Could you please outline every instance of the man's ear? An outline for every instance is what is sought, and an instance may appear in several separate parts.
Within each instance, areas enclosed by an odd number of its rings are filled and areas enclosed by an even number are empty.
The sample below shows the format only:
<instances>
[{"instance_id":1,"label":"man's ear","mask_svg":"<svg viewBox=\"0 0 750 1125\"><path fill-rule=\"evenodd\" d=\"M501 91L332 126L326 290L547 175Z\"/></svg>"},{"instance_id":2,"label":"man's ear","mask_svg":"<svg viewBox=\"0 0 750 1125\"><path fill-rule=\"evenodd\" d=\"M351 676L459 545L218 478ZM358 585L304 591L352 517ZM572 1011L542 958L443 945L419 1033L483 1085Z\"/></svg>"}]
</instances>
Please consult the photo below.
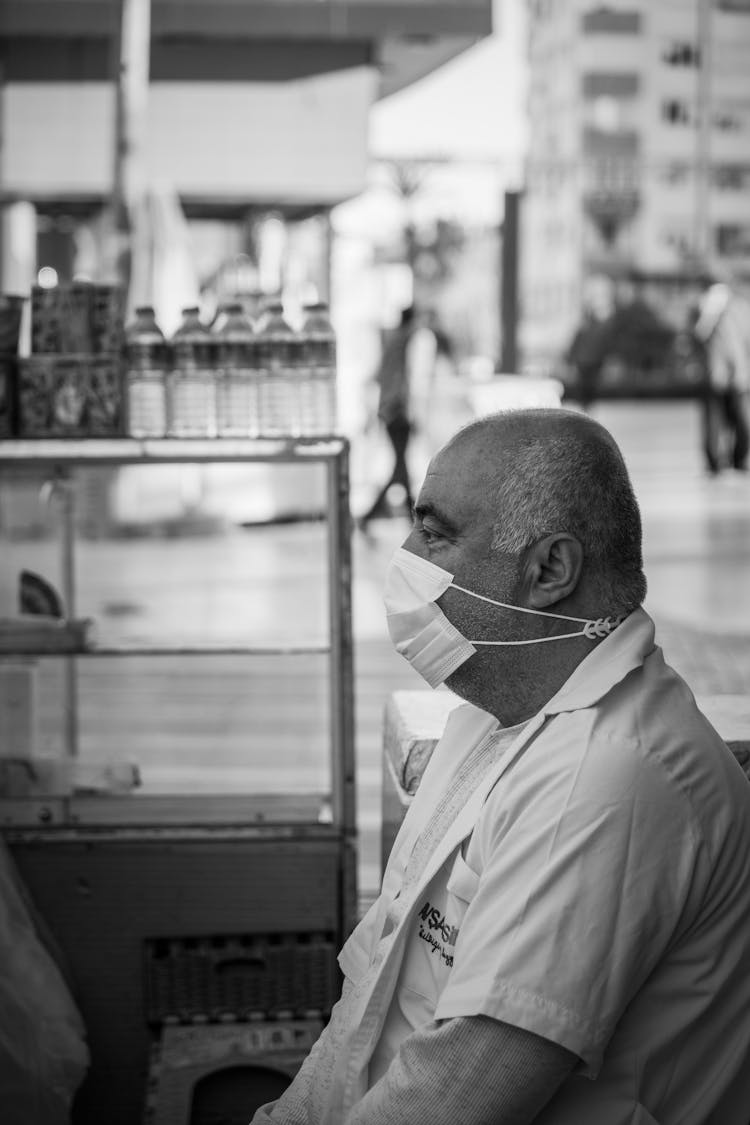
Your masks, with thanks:
<instances>
[{"instance_id":1,"label":"man's ear","mask_svg":"<svg viewBox=\"0 0 750 1125\"><path fill-rule=\"evenodd\" d=\"M530 608L543 609L560 601L574 593L579 582L583 564L583 550L580 542L574 535L560 532L549 535L538 541L529 549L524 569L524 582Z\"/></svg>"}]
</instances>

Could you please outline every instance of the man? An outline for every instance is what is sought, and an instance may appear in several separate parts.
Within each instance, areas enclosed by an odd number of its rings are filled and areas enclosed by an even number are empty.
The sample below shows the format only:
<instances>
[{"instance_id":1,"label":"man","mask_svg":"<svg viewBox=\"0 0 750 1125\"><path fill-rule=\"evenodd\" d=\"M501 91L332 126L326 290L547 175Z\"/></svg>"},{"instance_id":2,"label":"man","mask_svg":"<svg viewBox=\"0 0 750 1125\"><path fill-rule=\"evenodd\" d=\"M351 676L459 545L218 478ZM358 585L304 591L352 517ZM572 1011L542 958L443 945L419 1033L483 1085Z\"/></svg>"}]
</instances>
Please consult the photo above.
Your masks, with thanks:
<instances>
[{"instance_id":1,"label":"man","mask_svg":"<svg viewBox=\"0 0 750 1125\"><path fill-rule=\"evenodd\" d=\"M750 1106L750 788L744 774L654 642L654 625L640 606L645 593L639 512L621 455L608 431L581 413L544 409L498 414L462 429L432 460L417 502L413 529L391 564L384 591L390 631L397 647L434 688L443 681L467 702L452 713L394 845L379 898L341 951L344 991L327 1027L285 1096L256 1113L254 1122L290 1125L507 1125L748 1125Z\"/></svg>"},{"instance_id":2,"label":"man","mask_svg":"<svg viewBox=\"0 0 750 1125\"><path fill-rule=\"evenodd\" d=\"M380 489L366 512L360 519L360 526L364 530L371 519L388 512L388 494L395 484L403 489L405 502L411 512L413 501L407 457L409 442L413 429L413 422L410 351L417 325L414 306L408 306L402 310L400 322L387 340L375 379L379 387L378 418L383 424L393 450L394 462L390 476Z\"/></svg>"},{"instance_id":3,"label":"man","mask_svg":"<svg viewBox=\"0 0 750 1125\"><path fill-rule=\"evenodd\" d=\"M727 467L742 471L747 471L750 448L750 305L726 283L716 283L709 286L701 300L693 332L704 351L708 375L708 387L703 401L704 409L703 429L705 454L708 471L714 475ZM726 443L726 456L722 448Z\"/></svg>"},{"instance_id":4,"label":"man","mask_svg":"<svg viewBox=\"0 0 750 1125\"><path fill-rule=\"evenodd\" d=\"M576 378L576 388L583 407L588 407L596 396L598 380L606 354L604 339L604 322L597 315L592 307L586 306L583 311L582 321L576 330L565 354L566 363L571 367Z\"/></svg>"}]
</instances>

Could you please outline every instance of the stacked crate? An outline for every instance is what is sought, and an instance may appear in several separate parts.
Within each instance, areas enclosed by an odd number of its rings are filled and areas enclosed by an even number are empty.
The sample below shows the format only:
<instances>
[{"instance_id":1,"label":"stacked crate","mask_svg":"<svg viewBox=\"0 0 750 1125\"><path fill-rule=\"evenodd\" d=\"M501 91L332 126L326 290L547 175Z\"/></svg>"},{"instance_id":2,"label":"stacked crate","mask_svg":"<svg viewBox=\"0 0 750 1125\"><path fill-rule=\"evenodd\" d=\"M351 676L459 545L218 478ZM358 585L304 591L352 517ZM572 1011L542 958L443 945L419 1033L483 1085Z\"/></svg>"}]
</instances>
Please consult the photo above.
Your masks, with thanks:
<instances>
[{"instance_id":1,"label":"stacked crate","mask_svg":"<svg viewBox=\"0 0 750 1125\"><path fill-rule=\"evenodd\" d=\"M16 406L15 402L19 340L21 320L24 301L23 297L0 293L0 438L12 436L15 432Z\"/></svg>"},{"instance_id":2,"label":"stacked crate","mask_svg":"<svg viewBox=\"0 0 750 1125\"><path fill-rule=\"evenodd\" d=\"M49 288L34 286L31 295L31 356L20 361L18 379L18 436L29 438L64 437L108 437L124 433L123 415L122 344L124 295L120 286L74 282Z\"/></svg>"}]
</instances>

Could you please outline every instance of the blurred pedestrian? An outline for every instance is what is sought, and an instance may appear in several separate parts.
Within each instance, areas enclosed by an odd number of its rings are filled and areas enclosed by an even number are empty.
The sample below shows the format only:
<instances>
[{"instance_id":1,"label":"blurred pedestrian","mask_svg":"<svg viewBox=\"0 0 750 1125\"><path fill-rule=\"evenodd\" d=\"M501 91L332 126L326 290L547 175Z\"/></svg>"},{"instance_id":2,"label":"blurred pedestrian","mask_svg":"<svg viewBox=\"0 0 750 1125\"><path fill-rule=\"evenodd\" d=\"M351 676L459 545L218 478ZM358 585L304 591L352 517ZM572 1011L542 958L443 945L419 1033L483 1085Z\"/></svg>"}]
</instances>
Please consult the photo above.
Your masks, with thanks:
<instances>
[{"instance_id":1,"label":"blurred pedestrian","mask_svg":"<svg viewBox=\"0 0 750 1125\"><path fill-rule=\"evenodd\" d=\"M644 296L638 283L622 282L618 288L612 313L603 323L599 340L604 368L604 381L608 387L620 386L627 390L646 389L652 382L662 379L675 343L675 331Z\"/></svg>"},{"instance_id":2,"label":"blurred pedestrian","mask_svg":"<svg viewBox=\"0 0 750 1125\"><path fill-rule=\"evenodd\" d=\"M750 304L726 283L716 283L709 286L700 301L697 319L693 330L696 338L705 350L708 386L704 399L704 451L709 472L716 474L726 467L747 471L750 446Z\"/></svg>"},{"instance_id":3,"label":"blurred pedestrian","mask_svg":"<svg viewBox=\"0 0 750 1125\"><path fill-rule=\"evenodd\" d=\"M395 486L400 486L404 494L404 501L410 514L413 503L413 497L407 460L409 443L414 427L414 416L411 379L411 346L418 323L414 306L410 305L402 310L400 322L387 339L375 378L378 388L377 416L384 427L393 451L394 463L390 476L379 490L370 506L360 520L360 526L364 529L372 518L390 515L389 492Z\"/></svg>"},{"instance_id":4,"label":"blurred pedestrian","mask_svg":"<svg viewBox=\"0 0 750 1125\"><path fill-rule=\"evenodd\" d=\"M701 438L703 455L707 471L714 476L718 471L719 459L717 454L718 438L716 423L718 413L715 407L713 390L710 382L708 356L708 350L705 342L695 331L701 315L700 304L696 303L688 307L686 317L686 329L676 335L674 354L682 376L687 375L691 382L698 387L702 412Z\"/></svg>"},{"instance_id":5,"label":"blurred pedestrian","mask_svg":"<svg viewBox=\"0 0 750 1125\"><path fill-rule=\"evenodd\" d=\"M565 360L573 370L576 380L576 390L584 407L588 407L595 397L599 376L605 355L603 345L603 323L591 307L585 307L582 319L565 354Z\"/></svg>"}]
</instances>

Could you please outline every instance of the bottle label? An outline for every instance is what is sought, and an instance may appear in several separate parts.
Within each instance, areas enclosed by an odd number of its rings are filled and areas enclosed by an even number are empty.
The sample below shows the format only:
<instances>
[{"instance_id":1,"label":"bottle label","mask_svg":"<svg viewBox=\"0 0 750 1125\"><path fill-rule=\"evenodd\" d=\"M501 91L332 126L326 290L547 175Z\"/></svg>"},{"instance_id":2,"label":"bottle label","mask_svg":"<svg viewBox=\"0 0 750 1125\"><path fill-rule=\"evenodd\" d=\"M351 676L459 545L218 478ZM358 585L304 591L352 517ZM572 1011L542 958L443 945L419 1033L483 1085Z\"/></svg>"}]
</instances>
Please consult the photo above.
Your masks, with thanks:
<instances>
[{"instance_id":1,"label":"bottle label","mask_svg":"<svg viewBox=\"0 0 750 1125\"><path fill-rule=\"evenodd\" d=\"M259 341L259 357L261 365L267 370L276 371L285 369L293 365L296 361L297 349L296 341L285 338L268 337Z\"/></svg>"},{"instance_id":2,"label":"bottle label","mask_svg":"<svg viewBox=\"0 0 750 1125\"><path fill-rule=\"evenodd\" d=\"M316 336L312 335L302 338L302 353L304 365L313 368L330 368L335 366L336 358L335 341L328 336Z\"/></svg>"},{"instance_id":3,"label":"bottle label","mask_svg":"<svg viewBox=\"0 0 750 1125\"><path fill-rule=\"evenodd\" d=\"M217 349L214 341L184 342L178 340L175 344L175 356L177 368L185 369L206 368L210 369L215 366Z\"/></svg>"},{"instance_id":4,"label":"bottle label","mask_svg":"<svg viewBox=\"0 0 750 1125\"><path fill-rule=\"evenodd\" d=\"M125 357L128 368L146 372L150 370L163 371L168 367L169 359L169 349L167 343L158 343L142 342L135 340L126 344Z\"/></svg>"},{"instance_id":5,"label":"bottle label","mask_svg":"<svg viewBox=\"0 0 750 1125\"><path fill-rule=\"evenodd\" d=\"M255 367L255 341L220 341L218 345L218 361L221 367L250 368Z\"/></svg>"}]
</instances>

